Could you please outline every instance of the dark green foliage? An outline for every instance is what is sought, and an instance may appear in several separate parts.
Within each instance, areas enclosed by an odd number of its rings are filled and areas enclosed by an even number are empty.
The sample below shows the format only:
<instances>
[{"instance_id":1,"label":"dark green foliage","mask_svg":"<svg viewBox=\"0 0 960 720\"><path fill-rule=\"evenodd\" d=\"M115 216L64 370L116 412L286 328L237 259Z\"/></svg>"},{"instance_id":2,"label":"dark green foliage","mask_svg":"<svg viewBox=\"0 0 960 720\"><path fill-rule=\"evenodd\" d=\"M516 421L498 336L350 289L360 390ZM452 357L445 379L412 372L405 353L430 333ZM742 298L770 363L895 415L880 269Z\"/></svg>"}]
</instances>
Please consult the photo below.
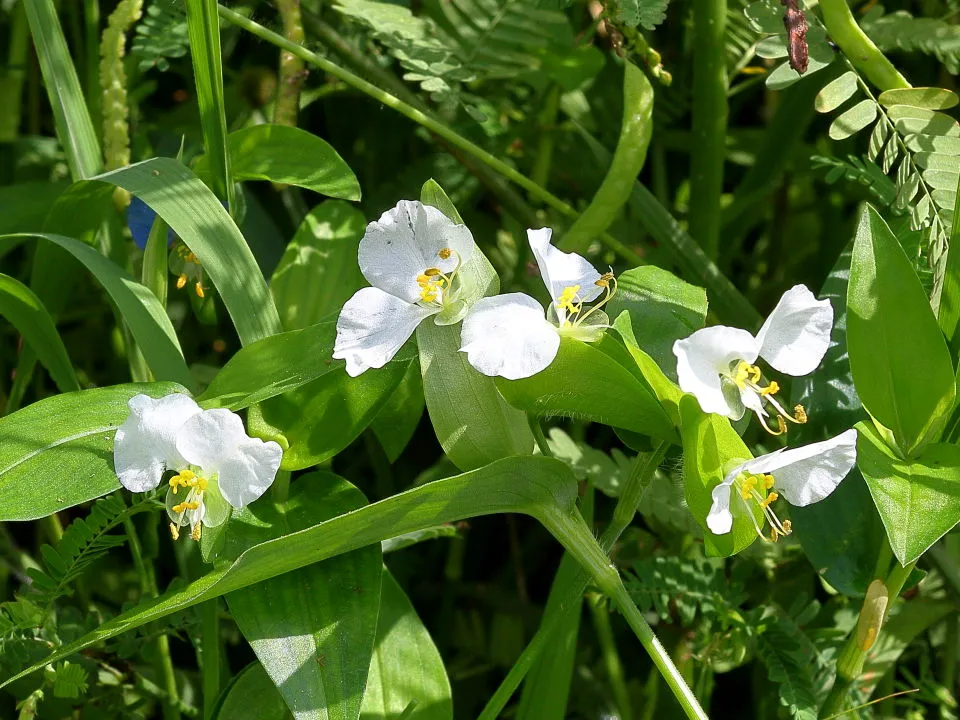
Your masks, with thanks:
<instances>
[{"instance_id":1,"label":"dark green foliage","mask_svg":"<svg viewBox=\"0 0 960 720\"><path fill-rule=\"evenodd\" d=\"M187 52L189 43L185 10L181 0L152 0L144 10L143 15L135 29L136 34L132 44L131 54L138 59L140 70L146 70L155 67L161 71L166 71L169 67L169 60L184 57Z\"/></svg>"},{"instance_id":2,"label":"dark green foliage","mask_svg":"<svg viewBox=\"0 0 960 720\"><path fill-rule=\"evenodd\" d=\"M932 55L942 62L951 74L960 73L960 27L944 19L928 17L914 17L909 11L901 10L885 15L883 6L873 6L861 20L861 24L868 35L878 46L881 50L890 51L920 52Z\"/></svg>"}]
</instances>

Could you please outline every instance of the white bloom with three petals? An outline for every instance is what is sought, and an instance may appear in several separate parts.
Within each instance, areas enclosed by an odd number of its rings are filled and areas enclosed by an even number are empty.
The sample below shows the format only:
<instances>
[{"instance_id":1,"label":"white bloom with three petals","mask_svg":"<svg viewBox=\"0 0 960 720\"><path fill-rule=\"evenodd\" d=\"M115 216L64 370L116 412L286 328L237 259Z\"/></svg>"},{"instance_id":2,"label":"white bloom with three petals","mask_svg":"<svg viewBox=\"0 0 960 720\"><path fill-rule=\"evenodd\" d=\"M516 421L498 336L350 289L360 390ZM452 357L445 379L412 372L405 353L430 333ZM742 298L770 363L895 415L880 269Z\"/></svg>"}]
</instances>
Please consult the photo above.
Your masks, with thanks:
<instances>
[{"instance_id":1,"label":"white bloom with three petals","mask_svg":"<svg viewBox=\"0 0 960 720\"><path fill-rule=\"evenodd\" d=\"M547 368L557 355L562 335L590 342L597 339L604 328L608 327L608 317L598 309L612 297L616 285L611 273L601 274L581 255L560 251L550 243L552 231L548 228L527 230L528 240L551 299L551 305L546 316L542 306L534 298L522 293L510 293L481 299L475 303L464 320L461 335L461 351L467 353L470 364L481 373L513 380L529 377ZM604 292L603 301L584 311L584 304L594 301Z\"/></svg>"},{"instance_id":2,"label":"white bloom with three petals","mask_svg":"<svg viewBox=\"0 0 960 720\"><path fill-rule=\"evenodd\" d=\"M791 532L790 520L780 521L770 506L781 496L791 505L803 507L822 500L831 494L856 463L857 430L850 429L833 438L797 448L778 450L735 466L712 491L712 505L706 520L708 528L716 535L728 534L732 527L731 501L735 497L741 500L759 535L764 535L754 516L752 504L759 506L771 528L771 541Z\"/></svg>"},{"instance_id":3,"label":"white bloom with three petals","mask_svg":"<svg viewBox=\"0 0 960 720\"><path fill-rule=\"evenodd\" d=\"M456 224L435 208L416 201L401 200L396 206L368 225L359 246L359 267L371 286L360 290L343 306L337 322L337 333L333 358L346 360L346 372L354 377L369 369L382 367L393 358L423 320L434 315L436 324L453 324L462 318L467 306L458 299L457 273L470 258L475 247L472 235L465 226Z\"/></svg>"},{"instance_id":4,"label":"white bloom with three petals","mask_svg":"<svg viewBox=\"0 0 960 720\"><path fill-rule=\"evenodd\" d=\"M817 300L806 286L796 285L784 294L755 337L746 330L723 326L714 326L698 330L688 337L674 342L673 351L678 360L677 370L679 384L682 390L695 396L704 412L720 414L736 420L742 417L746 409L753 411L771 434L780 434L786 430L785 420L796 423L806 422L806 414L799 404L791 414L775 398L780 386L774 381L762 386L762 372L755 364L759 356L780 373L793 376L807 375L818 367L829 346L834 312L828 300ZM765 404L774 410L778 425L777 431L767 424L768 413Z\"/></svg>"},{"instance_id":5,"label":"white bloom with three petals","mask_svg":"<svg viewBox=\"0 0 960 720\"><path fill-rule=\"evenodd\" d=\"M226 409L203 410L187 395L174 393L158 399L141 394L127 401L131 413L117 431L114 446L115 469L122 485L133 492L145 492L158 487L165 471L178 472L170 480L167 501L171 532L176 540L183 525L191 525L191 537L199 540L201 523L209 527L221 524L230 512L226 503L239 509L259 498L274 481L282 456L282 449L277 443L248 437L239 416Z\"/></svg>"}]
</instances>

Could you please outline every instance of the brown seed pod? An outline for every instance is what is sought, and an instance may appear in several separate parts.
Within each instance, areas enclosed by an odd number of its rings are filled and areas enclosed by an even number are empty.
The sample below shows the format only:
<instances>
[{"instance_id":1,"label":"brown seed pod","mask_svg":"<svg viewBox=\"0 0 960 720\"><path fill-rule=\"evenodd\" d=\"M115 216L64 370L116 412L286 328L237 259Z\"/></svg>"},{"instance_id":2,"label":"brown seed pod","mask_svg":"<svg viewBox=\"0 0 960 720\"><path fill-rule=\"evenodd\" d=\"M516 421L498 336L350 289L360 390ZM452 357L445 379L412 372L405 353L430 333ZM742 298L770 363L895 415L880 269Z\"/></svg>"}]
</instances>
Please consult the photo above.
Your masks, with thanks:
<instances>
[{"instance_id":1,"label":"brown seed pod","mask_svg":"<svg viewBox=\"0 0 960 720\"><path fill-rule=\"evenodd\" d=\"M806 38L808 25L802 10L798 6L797 0L780 0L786 9L784 15L783 21L787 34L787 47L790 66L801 75L807 70L809 58L809 50Z\"/></svg>"}]
</instances>

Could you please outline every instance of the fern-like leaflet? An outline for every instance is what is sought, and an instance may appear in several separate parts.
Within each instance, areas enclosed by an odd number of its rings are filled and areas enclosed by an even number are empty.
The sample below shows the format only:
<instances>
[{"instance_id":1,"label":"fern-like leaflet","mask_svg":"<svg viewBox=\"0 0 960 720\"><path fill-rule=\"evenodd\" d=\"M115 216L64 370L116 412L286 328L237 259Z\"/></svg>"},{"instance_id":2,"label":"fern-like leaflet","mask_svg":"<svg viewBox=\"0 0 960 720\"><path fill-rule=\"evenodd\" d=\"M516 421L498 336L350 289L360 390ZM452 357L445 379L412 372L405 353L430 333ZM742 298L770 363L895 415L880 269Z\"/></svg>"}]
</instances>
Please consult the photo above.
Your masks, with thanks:
<instances>
[{"instance_id":1,"label":"fern-like leaflet","mask_svg":"<svg viewBox=\"0 0 960 720\"><path fill-rule=\"evenodd\" d=\"M942 62L951 74L960 73L960 25L952 24L940 18L916 18L906 11L902 10L885 15L883 6L873 6L861 19L861 25L866 33L883 52L892 51L921 52L932 55Z\"/></svg>"},{"instance_id":2,"label":"fern-like leaflet","mask_svg":"<svg viewBox=\"0 0 960 720\"><path fill-rule=\"evenodd\" d=\"M186 13L182 0L155 0L146 8L135 30L135 38L132 45L131 54L138 58L140 71L155 67L162 71L169 69L169 59L184 57L189 49L189 42Z\"/></svg>"},{"instance_id":3,"label":"fern-like leaflet","mask_svg":"<svg viewBox=\"0 0 960 720\"><path fill-rule=\"evenodd\" d=\"M26 571L33 582L33 589L49 608L58 598L71 594L70 584L78 578L89 566L112 548L126 544L126 534L109 534L114 528L133 515L159 506L153 498L144 499L128 507L120 494L113 494L100 499L92 506L88 517L75 519L64 531L57 548L45 544L40 550L46 570L33 568Z\"/></svg>"}]
</instances>

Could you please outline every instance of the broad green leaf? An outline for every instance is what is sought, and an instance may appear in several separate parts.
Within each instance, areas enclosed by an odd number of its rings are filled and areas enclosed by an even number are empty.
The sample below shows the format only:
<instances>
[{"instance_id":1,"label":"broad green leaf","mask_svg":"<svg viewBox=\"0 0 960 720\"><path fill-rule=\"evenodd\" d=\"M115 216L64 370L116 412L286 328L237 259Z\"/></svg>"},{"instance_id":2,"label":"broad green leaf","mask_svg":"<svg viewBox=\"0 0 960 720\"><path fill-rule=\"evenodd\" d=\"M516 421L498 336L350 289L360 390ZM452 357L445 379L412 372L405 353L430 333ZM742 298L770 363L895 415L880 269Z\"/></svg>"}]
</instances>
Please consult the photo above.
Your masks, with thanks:
<instances>
[{"instance_id":1,"label":"broad green leaf","mask_svg":"<svg viewBox=\"0 0 960 720\"><path fill-rule=\"evenodd\" d=\"M790 514L794 532L814 567L832 587L847 595L862 596L872 580L879 550L885 541L885 530L859 469L854 468L833 493L823 500L805 507L790 507ZM802 404L808 413L809 423L790 429L790 445L799 446L833 437L867 417L854 388L847 351L846 332L847 318L846 299L852 249L852 241L838 259L818 295L830 301L834 311L834 327L831 344L818 369L809 375L794 380L790 406Z\"/></svg>"},{"instance_id":2,"label":"broad green leaf","mask_svg":"<svg viewBox=\"0 0 960 720\"><path fill-rule=\"evenodd\" d=\"M337 200L327 200L312 209L303 221L288 245L270 281L270 288L284 328L291 330L307 327L340 310L353 293L366 284L358 265L358 246L366 225L363 215L345 202Z\"/></svg>"},{"instance_id":3,"label":"broad green leaf","mask_svg":"<svg viewBox=\"0 0 960 720\"><path fill-rule=\"evenodd\" d=\"M0 419L0 498L0 521L33 520L104 495L120 487L113 465L113 441L116 428L129 416L128 399L140 393L159 397L175 392L185 392L185 388L173 383L149 383L120 385L62 394L42 400Z\"/></svg>"},{"instance_id":4,"label":"broad green leaf","mask_svg":"<svg viewBox=\"0 0 960 720\"><path fill-rule=\"evenodd\" d=\"M531 377L519 380L497 379L497 386L510 404L527 412L541 417L562 416L597 422L662 439L674 439L673 424L650 389L631 372L617 361L589 344L568 338L562 338L559 351L553 362L544 370Z\"/></svg>"},{"instance_id":5,"label":"broad green leaf","mask_svg":"<svg viewBox=\"0 0 960 720\"><path fill-rule=\"evenodd\" d=\"M463 471L479 467L506 456L532 453L534 440L524 414L509 406L499 393L493 379L480 374L468 362L465 354L460 352L460 324L440 326L428 319L417 328L416 335L426 406L437 438L449 459ZM499 278L482 252L477 248L460 272L465 300L469 303L499 290ZM420 201L438 208L456 222L462 222L459 213L437 183L431 180L424 184Z\"/></svg>"},{"instance_id":6,"label":"broad green leaf","mask_svg":"<svg viewBox=\"0 0 960 720\"><path fill-rule=\"evenodd\" d=\"M558 459L530 456L505 458L480 469L423 485L298 532L263 543L247 550L233 562L220 565L192 583L169 591L159 598L149 600L117 616L1 683L3 687L51 663L65 658L86 648L207 600L389 538L470 517L511 512L531 515L556 535L564 537L576 512L577 484L568 467ZM567 548L585 563L584 547L571 545Z\"/></svg>"},{"instance_id":7,"label":"broad green leaf","mask_svg":"<svg viewBox=\"0 0 960 720\"><path fill-rule=\"evenodd\" d=\"M3 209L0 219L0 234L31 231L42 227L45 219L51 207L67 186L66 182L26 181L0 187L0 205Z\"/></svg>"},{"instance_id":8,"label":"broad green leaf","mask_svg":"<svg viewBox=\"0 0 960 720\"><path fill-rule=\"evenodd\" d=\"M378 622L382 560L379 544L372 544L228 594L225 598L235 621L297 720L357 720L366 684ZM224 554L233 559L257 544L290 534L367 504L359 490L332 473L315 472L298 477L291 487L289 498L281 504L259 503L235 514L226 528Z\"/></svg>"},{"instance_id":9,"label":"broad green leaf","mask_svg":"<svg viewBox=\"0 0 960 720\"><path fill-rule=\"evenodd\" d=\"M843 140L855 134L869 125L877 118L877 105L873 99L864 99L845 111L834 120L830 126L828 133L832 140Z\"/></svg>"},{"instance_id":10,"label":"broad green leaf","mask_svg":"<svg viewBox=\"0 0 960 720\"><path fill-rule=\"evenodd\" d=\"M382 552L385 554L401 550L419 543L425 541L446 537L454 537L459 535L456 526L447 524L445 525L439 525L404 534L385 540L381 544Z\"/></svg>"},{"instance_id":11,"label":"broad green leaf","mask_svg":"<svg viewBox=\"0 0 960 720\"><path fill-rule=\"evenodd\" d=\"M102 155L70 52L61 27L55 3L51 0L36 0L24 3L34 45L53 113L57 133L66 155L72 179L77 180L89 178L99 172L102 166ZM10 102L18 102L17 98L6 98Z\"/></svg>"},{"instance_id":12,"label":"broad green leaf","mask_svg":"<svg viewBox=\"0 0 960 720\"><path fill-rule=\"evenodd\" d=\"M932 87L915 87L913 88L899 88L883 91L878 98L879 104L889 107L897 105L906 105L934 110L945 110L955 107L960 100L954 92L945 89Z\"/></svg>"},{"instance_id":13,"label":"broad green leaf","mask_svg":"<svg viewBox=\"0 0 960 720\"><path fill-rule=\"evenodd\" d=\"M247 344L281 331L280 320L265 280L242 234L214 194L186 167L173 158L153 158L124 168L99 175L96 180L122 187L148 204L173 230L199 259L205 272L214 284L230 315L242 343Z\"/></svg>"},{"instance_id":14,"label":"broad green leaf","mask_svg":"<svg viewBox=\"0 0 960 720\"><path fill-rule=\"evenodd\" d=\"M281 696L261 664L255 661L240 672L224 691L210 720L287 720L292 717Z\"/></svg>"},{"instance_id":15,"label":"broad green leaf","mask_svg":"<svg viewBox=\"0 0 960 720\"><path fill-rule=\"evenodd\" d=\"M61 392L75 391L81 389L67 351L57 332L54 322L41 301L29 288L8 275L0 274L0 315L4 316L24 337L26 341L33 349L41 363L48 369L52 378Z\"/></svg>"},{"instance_id":16,"label":"broad green leaf","mask_svg":"<svg viewBox=\"0 0 960 720\"><path fill-rule=\"evenodd\" d=\"M854 71L850 70L837 77L822 88L816 97L815 104L816 110L821 113L828 113L832 112L841 106L855 94L858 88L858 76Z\"/></svg>"},{"instance_id":17,"label":"broad green leaf","mask_svg":"<svg viewBox=\"0 0 960 720\"><path fill-rule=\"evenodd\" d=\"M204 408L225 407L235 411L300 387L331 371L341 371L345 363L331 359L336 332L335 321L330 320L301 329L272 335L239 350L217 374L207 388L197 399ZM410 358L410 354L403 351L397 354L400 361Z\"/></svg>"},{"instance_id":18,"label":"broad green leaf","mask_svg":"<svg viewBox=\"0 0 960 720\"><path fill-rule=\"evenodd\" d=\"M746 508L736 492L732 492L730 507L733 517L732 531L724 535L714 535L706 525L706 518L712 505L712 489L722 482L727 472L735 466L753 457L726 417L704 413L693 395L685 395L680 403L685 495L690 512L703 530L705 548L708 555L727 557L733 555L750 546L758 537L754 523L763 522L763 516L755 503ZM750 519L748 512L754 512L755 520Z\"/></svg>"},{"instance_id":19,"label":"broad green leaf","mask_svg":"<svg viewBox=\"0 0 960 720\"><path fill-rule=\"evenodd\" d=\"M894 554L903 565L913 561L960 521L960 447L952 444L934 444L926 446L918 457L911 460L903 460L895 455L869 423L858 423L858 465L863 474L887 531Z\"/></svg>"},{"instance_id":20,"label":"broad green leaf","mask_svg":"<svg viewBox=\"0 0 960 720\"><path fill-rule=\"evenodd\" d=\"M960 126L954 118L943 113L921 108L899 105L888 108L887 114L900 134L905 135L921 133L956 137L960 136Z\"/></svg>"},{"instance_id":21,"label":"broad green leaf","mask_svg":"<svg viewBox=\"0 0 960 720\"><path fill-rule=\"evenodd\" d=\"M176 382L191 388L194 383L185 363L174 329L163 307L152 293L115 264L92 248L76 239L52 234L16 234L0 236L0 243L18 242L24 238L36 238L53 244L68 252L88 269L108 293L129 327L155 378Z\"/></svg>"},{"instance_id":22,"label":"broad green leaf","mask_svg":"<svg viewBox=\"0 0 960 720\"><path fill-rule=\"evenodd\" d=\"M227 139L233 176L235 180L265 180L302 187L330 197L359 201L361 196L360 187L355 175L343 159L326 141L302 129L283 125L259 124L231 132ZM211 172L207 155L196 160L195 171L202 177Z\"/></svg>"},{"instance_id":23,"label":"broad green leaf","mask_svg":"<svg viewBox=\"0 0 960 720\"><path fill-rule=\"evenodd\" d=\"M809 28L806 37L809 53L808 67L802 76L785 61L767 76L766 85L770 90L783 90L796 82L824 69L832 63L836 53L826 39L825 31L815 25ZM779 32L783 33L782 20Z\"/></svg>"},{"instance_id":24,"label":"broad green leaf","mask_svg":"<svg viewBox=\"0 0 960 720\"><path fill-rule=\"evenodd\" d=\"M758 42L756 48L756 56L767 59L778 59L785 58L789 55L785 35L781 32L780 34L766 37Z\"/></svg>"},{"instance_id":25,"label":"broad green leaf","mask_svg":"<svg viewBox=\"0 0 960 720\"><path fill-rule=\"evenodd\" d=\"M852 374L862 403L873 418L891 431L902 453L909 455L925 441L936 440L955 398L955 383L951 357L919 280L896 238L876 211L868 204L862 213L855 239L847 298L847 339Z\"/></svg>"},{"instance_id":26,"label":"broad green leaf","mask_svg":"<svg viewBox=\"0 0 960 720\"><path fill-rule=\"evenodd\" d=\"M643 71L630 61L623 63L624 73L622 97L623 107L620 132L614 154L603 180L590 202L560 241L559 247L568 251L584 252L592 240L605 232L618 216L629 198L635 181L644 164L653 129L652 117L654 94L653 88Z\"/></svg>"},{"instance_id":27,"label":"broad green leaf","mask_svg":"<svg viewBox=\"0 0 960 720\"><path fill-rule=\"evenodd\" d=\"M442 659L432 639L403 590L389 572L384 568L376 643L369 671L369 677L361 708L361 720L451 720L453 716L451 690ZM412 713L404 714L412 705Z\"/></svg>"},{"instance_id":28,"label":"broad green leaf","mask_svg":"<svg viewBox=\"0 0 960 720\"><path fill-rule=\"evenodd\" d=\"M390 463L395 462L410 441L424 412L425 404L419 360L410 363L403 379L391 395L371 424L371 428L381 445Z\"/></svg>"},{"instance_id":29,"label":"broad green leaf","mask_svg":"<svg viewBox=\"0 0 960 720\"><path fill-rule=\"evenodd\" d=\"M359 377L350 377L339 368L295 389L286 391L283 395L272 397L249 409L248 416L251 434L268 439L275 439L285 448L281 468L287 470L298 470L313 466L331 458L352 442L373 420L405 375L409 363L395 359L382 368L368 371Z\"/></svg>"},{"instance_id":30,"label":"broad green leaf","mask_svg":"<svg viewBox=\"0 0 960 720\"><path fill-rule=\"evenodd\" d=\"M628 311L633 330L633 337L639 347L657 363L672 380L676 380L676 358L671 349L676 340L684 338L704 326L708 304L705 290L682 280L672 273L654 266L643 266L626 271L617 278L617 291L606 309L610 317L618 317L624 310Z\"/></svg>"}]
</instances>

